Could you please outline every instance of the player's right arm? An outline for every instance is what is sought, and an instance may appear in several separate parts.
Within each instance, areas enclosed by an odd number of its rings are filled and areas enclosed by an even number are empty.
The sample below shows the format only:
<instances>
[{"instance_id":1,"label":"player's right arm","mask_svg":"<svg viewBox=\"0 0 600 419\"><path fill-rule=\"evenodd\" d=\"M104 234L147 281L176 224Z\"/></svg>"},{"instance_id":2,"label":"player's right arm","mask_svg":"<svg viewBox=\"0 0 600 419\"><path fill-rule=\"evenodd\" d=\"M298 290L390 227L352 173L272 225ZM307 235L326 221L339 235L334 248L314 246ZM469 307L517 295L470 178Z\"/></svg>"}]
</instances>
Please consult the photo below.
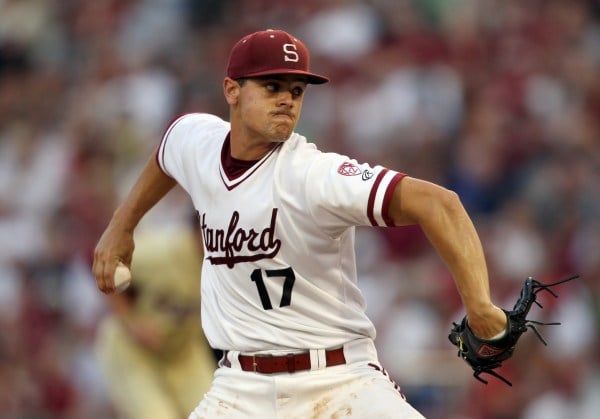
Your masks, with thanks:
<instances>
[{"instance_id":1,"label":"player's right arm","mask_svg":"<svg viewBox=\"0 0 600 419\"><path fill-rule=\"evenodd\" d=\"M92 270L96 279L97 285L102 292L110 294L115 291L114 282L114 274L118 261L130 266L134 248L133 232L135 228L146 213L153 207L176 185L176 181L161 170L158 164L155 152L149 159L133 187L123 202L114 213L108 225L100 238L95 250Z\"/></svg>"}]
</instances>

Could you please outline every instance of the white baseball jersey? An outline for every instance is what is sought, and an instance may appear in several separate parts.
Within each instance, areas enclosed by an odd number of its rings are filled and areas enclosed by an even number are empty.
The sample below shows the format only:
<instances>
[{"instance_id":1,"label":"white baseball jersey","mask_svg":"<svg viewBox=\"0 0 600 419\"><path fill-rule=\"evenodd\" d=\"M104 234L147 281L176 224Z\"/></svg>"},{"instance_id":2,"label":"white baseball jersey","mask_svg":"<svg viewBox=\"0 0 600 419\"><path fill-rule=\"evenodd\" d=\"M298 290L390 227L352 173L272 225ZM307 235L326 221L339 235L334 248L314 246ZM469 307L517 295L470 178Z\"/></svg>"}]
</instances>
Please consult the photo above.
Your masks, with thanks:
<instances>
[{"instance_id":1,"label":"white baseball jersey","mask_svg":"<svg viewBox=\"0 0 600 419\"><path fill-rule=\"evenodd\" d=\"M210 114L187 114L174 121L165 133L159 148L158 163L164 172L176 180L189 194L199 215L205 251L201 285L202 323L206 337L214 348L246 352L281 351L336 347L355 339L375 336L374 326L365 313L365 302L357 284L354 247L354 227L360 225L384 226L393 224L386 214L394 187L404 175L380 166L361 164L343 155L322 152L302 136L295 133L245 170L234 170L243 163L232 158L229 149L230 123Z\"/></svg>"}]
</instances>

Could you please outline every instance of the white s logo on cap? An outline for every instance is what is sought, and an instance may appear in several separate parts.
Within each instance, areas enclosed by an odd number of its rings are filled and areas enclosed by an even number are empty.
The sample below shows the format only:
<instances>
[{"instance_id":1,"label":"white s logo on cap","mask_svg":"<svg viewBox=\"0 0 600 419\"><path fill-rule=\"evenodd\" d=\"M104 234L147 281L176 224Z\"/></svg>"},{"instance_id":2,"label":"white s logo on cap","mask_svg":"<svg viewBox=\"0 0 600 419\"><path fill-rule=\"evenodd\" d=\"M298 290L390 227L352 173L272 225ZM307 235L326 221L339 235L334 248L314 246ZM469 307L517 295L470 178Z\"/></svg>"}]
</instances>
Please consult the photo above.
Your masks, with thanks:
<instances>
[{"instance_id":1,"label":"white s logo on cap","mask_svg":"<svg viewBox=\"0 0 600 419\"><path fill-rule=\"evenodd\" d=\"M289 43L287 43L283 45L284 57L284 61L289 62L298 62L299 60L299 56L297 52L297 48L295 44Z\"/></svg>"}]
</instances>

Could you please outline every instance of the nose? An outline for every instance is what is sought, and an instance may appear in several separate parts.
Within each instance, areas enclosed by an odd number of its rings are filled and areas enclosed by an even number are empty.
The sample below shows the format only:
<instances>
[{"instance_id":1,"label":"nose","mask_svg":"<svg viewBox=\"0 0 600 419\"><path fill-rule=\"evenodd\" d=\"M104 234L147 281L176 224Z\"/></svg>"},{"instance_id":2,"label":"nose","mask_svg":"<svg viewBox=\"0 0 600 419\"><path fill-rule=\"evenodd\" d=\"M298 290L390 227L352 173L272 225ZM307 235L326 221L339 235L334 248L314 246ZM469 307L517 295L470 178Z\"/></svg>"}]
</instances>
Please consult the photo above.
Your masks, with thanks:
<instances>
[{"instance_id":1,"label":"nose","mask_svg":"<svg viewBox=\"0 0 600 419\"><path fill-rule=\"evenodd\" d=\"M291 91L283 90L279 93L278 100L278 105L281 106L291 106L293 103L293 96Z\"/></svg>"}]
</instances>

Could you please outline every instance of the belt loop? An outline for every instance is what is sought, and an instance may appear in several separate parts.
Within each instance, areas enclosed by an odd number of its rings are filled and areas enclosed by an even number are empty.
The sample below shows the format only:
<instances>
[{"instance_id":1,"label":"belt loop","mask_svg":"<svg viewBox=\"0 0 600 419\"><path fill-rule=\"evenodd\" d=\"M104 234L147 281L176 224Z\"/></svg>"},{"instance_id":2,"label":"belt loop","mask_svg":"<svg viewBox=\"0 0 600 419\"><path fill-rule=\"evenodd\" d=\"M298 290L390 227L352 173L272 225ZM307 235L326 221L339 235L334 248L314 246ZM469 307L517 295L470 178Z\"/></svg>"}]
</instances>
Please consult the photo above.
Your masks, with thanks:
<instances>
[{"instance_id":1,"label":"belt loop","mask_svg":"<svg viewBox=\"0 0 600 419\"><path fill-rule=\"evenodd\" d=\"M326 349L311 349L309 352L310 354L311 370L315 370L324 369L326 366Z\"/></svg>"},{"instance_id":2,"label":"belt loop","mask_svg":"<svg viewBox=\"0 0 600 419\"><path fill-rule=\"evenodd\" d=\"M241 369L241 367L239 359L240 352L238 351L227 351L227 359L228 359L231 366L233 368Z\"/></svg>"},{"instance_id":3,"label":"belt loop","mask_svg":"<svg viewBox=\"0 0 600 419\"><path fill-rule=\"evenodd\" d=\"M256 355L254 354L253 353L252 358L253 372L257 373L257 366Z\"/></svg>"},{"instance_id":4,"label":"belt loop","mask_svg":"<svg viewBox=\"0 0 600 419\"><path fill-rule=\"evenodd\" d=\"M312 349L310 349L309 352L310 359L311 371L317 370L318 368L318 350Z\"/></svg>"},{"instance_id":5,"label":"belt loop","mask_svg":"<svg viewBox=\"0 0 600 419\"><path fill-rule=\"evenodd\" d=\"M326 354L326 349L319 349L317 350L318 360L318 369L323 369L327 367Z\"/></svg>"},{"instance_id":6,"label":"belt loop","mask_svg":"<svg viewBox=\"0 0 600 419\"><path fill-rule=\"evenodd\" d=\"M227 357L228 353L228 351L224 350L221 358L218 362L218 366L232 367Z\"/></svg>"}]
</instances>

